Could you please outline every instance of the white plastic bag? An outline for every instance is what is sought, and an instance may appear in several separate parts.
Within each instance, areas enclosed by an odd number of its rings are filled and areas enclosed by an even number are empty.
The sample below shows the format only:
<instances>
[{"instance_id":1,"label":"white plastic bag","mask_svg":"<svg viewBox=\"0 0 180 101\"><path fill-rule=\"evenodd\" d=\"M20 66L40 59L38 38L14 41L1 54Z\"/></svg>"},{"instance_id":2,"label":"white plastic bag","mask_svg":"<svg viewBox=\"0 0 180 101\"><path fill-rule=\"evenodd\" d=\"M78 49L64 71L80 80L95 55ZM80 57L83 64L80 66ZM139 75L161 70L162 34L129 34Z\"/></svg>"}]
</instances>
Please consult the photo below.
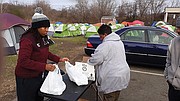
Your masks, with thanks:
<instances>
[{"instance_id":1,"label":"white plastic bag","mask_svg":"<svg viewBox=\"0 0 180 101\"><path fill-rule=\"evenodd\" d=\"M61 75L59 67L55 64L54 64L56 68L55 69L55 70L51 72L50 70L42 85L40 89L41 92L49 94L57 95L61 95L66 88L66 86L62 78L62 75Z\"/></svg>"},{"instance_id":2,"label":"white plastic bag","mask_svg":"<svg viewBox=\"0 0 180 101\"><path fill-rule=\"evenodd\" d=\"M89 84L88 83L88 77L87 79L86 75L82 74L82 72L77 69L79 68L77 68L71 64L67 61L65 61L65 65L66 71L71 81L75 82L78 86L85 85Z\"/></svg>"},{"instance_id":3,"label":"white plastic bag","mask_svg":"<svg viewBox=\"0 0 180 101\"><path fill-rule=\"evenodd\" d=\"M86 63L80 62L75 62L75 67L79 69L79 71L80 71L88 77L88 81L89 80L95 81L95 71L94 66L90 65Z\"/></svg>"}]
</instances>

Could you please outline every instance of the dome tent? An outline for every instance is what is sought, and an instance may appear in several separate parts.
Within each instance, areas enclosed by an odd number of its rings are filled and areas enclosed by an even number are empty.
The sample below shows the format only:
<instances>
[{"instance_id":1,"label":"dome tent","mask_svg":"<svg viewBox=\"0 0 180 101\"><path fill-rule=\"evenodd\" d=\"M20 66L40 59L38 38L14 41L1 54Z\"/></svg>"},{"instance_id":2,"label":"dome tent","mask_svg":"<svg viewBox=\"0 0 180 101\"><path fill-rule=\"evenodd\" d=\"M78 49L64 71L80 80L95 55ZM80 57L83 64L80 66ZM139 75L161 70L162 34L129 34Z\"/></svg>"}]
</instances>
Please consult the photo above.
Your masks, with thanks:
<instances>
[{"instance_id":1,"label":"dome tent","mask_svg":"<svg viewBox=\"0 0 180 101\"><path fill-rule=\"evenodd\" d=\"M4 47L6 49L5 53L7 54L5 55L10 55L17 54L17 50L19 49L19 44L21 36L30 25L30 23L29 23L23 19L15 15L7 13L4 13L0 14L1 23L0 21L0 23L1 35L3 39Z\"/></svg>"}]
</instances>

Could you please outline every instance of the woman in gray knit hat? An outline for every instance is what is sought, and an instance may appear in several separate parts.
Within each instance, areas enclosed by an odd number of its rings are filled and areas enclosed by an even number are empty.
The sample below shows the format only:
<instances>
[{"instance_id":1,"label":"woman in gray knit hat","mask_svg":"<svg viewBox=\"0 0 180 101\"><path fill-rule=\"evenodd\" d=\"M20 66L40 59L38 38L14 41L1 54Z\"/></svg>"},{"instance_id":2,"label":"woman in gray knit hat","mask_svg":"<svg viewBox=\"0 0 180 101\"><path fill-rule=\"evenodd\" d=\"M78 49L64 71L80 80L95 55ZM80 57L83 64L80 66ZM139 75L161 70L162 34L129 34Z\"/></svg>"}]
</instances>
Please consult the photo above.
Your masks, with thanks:
<instances>
[{"instance_id":1,"label":"woman in gray knit hat","mask_svg":"<svg viewBox=\"0 0 180 101\"><path fill-rule=\"evenodd\" d=\"M45 70L48 71L52 71L55 69L54 65L50 64L47 63L47 59L48 59L57 63L60 62L70 61L69 60L68 58L60 58L60 57L49 52L49 46L51 43L51 42L47 35L48 29L50 27L50 23L48 17L43 14L42 10L43 9L39 7L35 9L35 13L32 18L32 24L31 28L26 31L22 36L20 42L20 47L19 52L18 59L15 71L16 79L17 95L18 101L43 101L43 97L38 96L38 92L40 88L43 81L42 75Z\"/></svg>"}]
</instances>

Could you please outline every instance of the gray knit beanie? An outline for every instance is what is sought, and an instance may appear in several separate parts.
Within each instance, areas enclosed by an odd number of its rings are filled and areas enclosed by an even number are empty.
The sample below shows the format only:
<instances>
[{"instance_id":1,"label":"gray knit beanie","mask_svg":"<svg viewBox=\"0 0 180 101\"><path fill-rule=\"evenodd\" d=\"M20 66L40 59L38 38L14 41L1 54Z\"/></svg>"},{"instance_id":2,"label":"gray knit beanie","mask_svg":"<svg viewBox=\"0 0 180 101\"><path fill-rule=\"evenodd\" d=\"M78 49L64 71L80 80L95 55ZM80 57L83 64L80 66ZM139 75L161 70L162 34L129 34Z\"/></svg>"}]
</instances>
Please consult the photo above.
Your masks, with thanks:
<instances>
[{"instance_id":1,"label":"gray knit beanie","mask_svg":"<svg viewBox=\"0 0 180 101\"><path fill-rule=\"evenodd\" d=\"M35 10L35 13L32 17L32 28L36 28L45 27L50 27L50 22L47 16L43 14L43 11L41 7L37 7Z\"/></svg>"},{"instance_id":2,"label":"gray knit beanie","mask_svg":"<svg viewBox=\"0 0 180 101\"><path fill-rule=\"evenodd\" d=\"M176 21L176 27L180 27L180 17L178 17Z\"/></svg>"}]
</instances>

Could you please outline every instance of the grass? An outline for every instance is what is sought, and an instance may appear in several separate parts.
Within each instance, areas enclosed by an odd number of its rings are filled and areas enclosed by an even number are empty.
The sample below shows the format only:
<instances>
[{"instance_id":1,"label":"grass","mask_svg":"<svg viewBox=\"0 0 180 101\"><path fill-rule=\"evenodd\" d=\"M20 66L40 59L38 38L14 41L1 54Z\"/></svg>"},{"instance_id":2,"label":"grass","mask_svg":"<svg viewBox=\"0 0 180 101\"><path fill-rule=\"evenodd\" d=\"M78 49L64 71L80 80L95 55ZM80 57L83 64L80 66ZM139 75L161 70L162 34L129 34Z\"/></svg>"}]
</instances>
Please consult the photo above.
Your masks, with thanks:
<instances>
[{"instance_id":1,"label":"grass","mask_svg":"<svg viewBox=\"0 0 180 101\"><path fill-rule=\"evenodd\" d=\"M14 71L17 61L17 55L13 55L11 56L7 56L4 58L4 62L5 60L3 67L5 67L1 70L3 71L2 74L4 79L6 79L14 77Z\"/></svg>"},{"instance_id":2,"label":"grass","mask_svg":"<svg viewBox=\"0 0 180 101\"><path fill-rule=\"evenodd\" d=\"M59 38L51 38L55 41L58 40L56 41L60 40L63 41L67 41L71 43L82 44L84 44L85 43L87 39L82 36L75 36L77 37L73 37Z\"/></svg>"},{"instance_id":3,"label":"grass","mask_svg":"<svg viewBox=\"0 0 180 101\"><path fill-rule=\"evenodd\" d=\"M55 41L55 44L51 46L50 47L50 52L54 53L58 55L62 55L61 52L64 51L62 52L69 50L74 50L70 48L73 47L75 45L86 45L86 41L87 39L82 36L76 36L78 37L73 37L59 38L50 38ZM68 43L68 47L67 45Z\"/></svg>"}]
</instances>

